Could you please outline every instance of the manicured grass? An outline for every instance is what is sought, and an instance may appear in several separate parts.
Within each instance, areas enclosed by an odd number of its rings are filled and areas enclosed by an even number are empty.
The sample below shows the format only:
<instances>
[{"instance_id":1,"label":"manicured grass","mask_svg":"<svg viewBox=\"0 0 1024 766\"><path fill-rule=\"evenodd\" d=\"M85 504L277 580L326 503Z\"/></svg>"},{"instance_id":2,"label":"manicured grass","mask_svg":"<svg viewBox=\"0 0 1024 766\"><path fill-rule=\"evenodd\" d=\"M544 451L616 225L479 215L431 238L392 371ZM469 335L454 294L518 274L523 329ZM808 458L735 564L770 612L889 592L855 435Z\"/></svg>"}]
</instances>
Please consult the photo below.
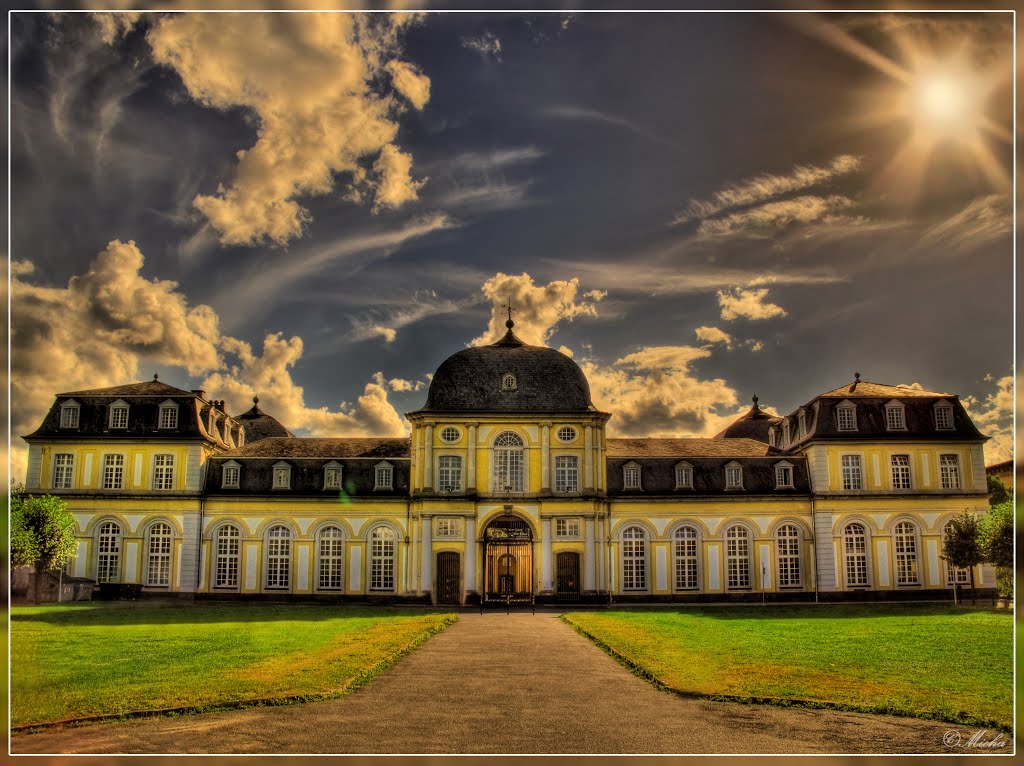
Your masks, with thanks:
<instances>
[{"instance_id":1,"label":"manicured grass","mask_svg":"<svg viewBox=\"0 0 1024 766\"><path fill-rule=\"evenodd\" d=\"M724 696L780 702L798 700L872 712L883 712L1011 729L1013 709L1013 614L1007 610L958 608L942 605L877 605L851 605L681 608L569 613L562 618L641 674L682 693L706 696Z\"/></svg>"},{"instance_id":2,"label":"manicured grass","mask_svg":"<svg viewBox=\"0 0 1024 766\"><path fill-rule=\"evenodd\" d=\"M242 701L269 700L299 697L317 699L341 696L388 667L397 657L457 619L452 613L409 608L253 604L156 606L139 603L119 602L14 608L11 615L12 726L80 717L187 706L199 709Z\"/></svg>"}]
</instances>

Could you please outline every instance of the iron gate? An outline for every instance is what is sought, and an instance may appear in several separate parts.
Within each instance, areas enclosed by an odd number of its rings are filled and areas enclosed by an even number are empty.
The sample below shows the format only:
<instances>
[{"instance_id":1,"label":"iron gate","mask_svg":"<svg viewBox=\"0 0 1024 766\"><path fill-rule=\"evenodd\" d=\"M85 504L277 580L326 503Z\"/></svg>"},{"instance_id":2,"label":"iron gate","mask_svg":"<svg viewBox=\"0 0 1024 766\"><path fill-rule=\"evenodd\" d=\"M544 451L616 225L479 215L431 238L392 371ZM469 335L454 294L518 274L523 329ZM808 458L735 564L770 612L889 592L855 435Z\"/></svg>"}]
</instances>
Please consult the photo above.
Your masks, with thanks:
<instances>
[{"instance_id":1,"label":"iron gate","mask_svg":"<svg viewBox=\"0 0 1024 766\"><path fill-rule=\"evenodd\" d=\"M437 554L437 563L435 589L436 603L458 605L461 601L461 579L460 554L452 552L442 552Z\"/></svg>"},{"instance_id":2,"label":"iron gate","mask_svg":"<svg viewBox=\"0 0 1024 766\"><path fill-rule=\"evenodd\" d=\"M484 560L484 586L483 602L507 603L524 603L533 601L533 552L532 531L525 520L507 513L493 521L487 527L484 534L485 555Z\"/></svg>"},{"instance_id":3,"label":"iron gate","mask_svg":"<svg viewBox=\"0 0 1024 766\"><path fill-rule=\"evenodd\" d=\"M556 557L557 578L556 583L556 596L559 601L574 601L580 599L580 555L575 552L559 552Z\"/></svg>"}]
</instances>

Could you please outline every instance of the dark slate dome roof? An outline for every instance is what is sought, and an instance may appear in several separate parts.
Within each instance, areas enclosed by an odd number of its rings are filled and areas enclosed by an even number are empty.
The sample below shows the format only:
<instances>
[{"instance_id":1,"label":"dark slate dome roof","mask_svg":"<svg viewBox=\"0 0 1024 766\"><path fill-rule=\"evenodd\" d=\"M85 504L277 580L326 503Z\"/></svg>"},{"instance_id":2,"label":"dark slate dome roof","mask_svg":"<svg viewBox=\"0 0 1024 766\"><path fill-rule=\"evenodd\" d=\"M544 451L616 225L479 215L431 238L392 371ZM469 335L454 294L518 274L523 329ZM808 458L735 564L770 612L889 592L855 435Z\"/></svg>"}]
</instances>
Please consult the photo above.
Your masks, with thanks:
<instances>
[{"instance_id":1,"label":"dark slate dome roof","mask_svg":"<svg viewBox=\"0 0 1024 766\"><path fill-rule=\"evenodd\" d=\"M753 405L749 411L713 437L713 439L746 438L768 443L768 433L770 426L777 422L781 422L781 418L767 414L758 405L758 399L755 393L753 397Z\"/></svg>"},{"instance_id":2,"label":"dark slate dome roof","mask_svg":"<svg viewBox=\"0 0 1024 766\"><path fill-rule=\"evenodd\" d=\"M246 442L248 444L270 437L292 437L293 435L276 419L258 408L258 397L253 397L254 404L252 408L244 413L239 415L234 418L243 424L245 430Z\"/></svg>"},{"instance_id":3,"label":"dark slate dome roof","mask_svg":"<svg viewBox=\"0 0 1024 766\"><path fill-rule=\"evenodd\" d=\"M571 358L552 348L525 344L512 333L512 322L508 321L506 335L492 345L466 349L451 356L440 365L432 378L423 412L447 411L502 412L567 412L596 411L591 401L589 384L582 370ZM515 375L515 389L509 390L502 385L507 374Z\"/></svg>"}]
</instances>

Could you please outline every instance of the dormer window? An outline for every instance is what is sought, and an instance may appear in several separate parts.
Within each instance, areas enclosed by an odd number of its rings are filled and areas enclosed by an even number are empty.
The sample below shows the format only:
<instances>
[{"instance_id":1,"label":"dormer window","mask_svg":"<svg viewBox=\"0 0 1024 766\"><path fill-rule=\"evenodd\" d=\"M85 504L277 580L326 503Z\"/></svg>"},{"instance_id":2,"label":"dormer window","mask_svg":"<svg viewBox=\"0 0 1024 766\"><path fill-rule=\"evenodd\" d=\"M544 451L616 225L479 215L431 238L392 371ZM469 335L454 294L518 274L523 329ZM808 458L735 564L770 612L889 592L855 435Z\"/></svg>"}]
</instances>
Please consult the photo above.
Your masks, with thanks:
<instances>
[{"instance_id":1,"label":"dormer window","mask_svg":"<svg viewBox=\"0 0 1024 766\"><path fill-rule=\"evenodd\" d=\"M693 489L693 470L691 464L684 462L675 465L675 489Z\"/></svg>"},{"instance_id":2,"label":"dormer window","mask_svg":"<svg viewBox=\"0 0 1024 766\"><path fill-rule=\"evenodd\" d=\"M851 402L845 400L836 407L837 419L837 427L839 431L853 431L857 430L856 413L856 406Z\"/></svg>"},{"instance_id":3,"label":"dormer window","mask_svg":"<svg viewBox=\"0 0 1024 766\"><path fill-rule=\"evenodd\" d=\"M342 466L334 460L324 466L324 489L329 490L340 489L341 483Z\"/></svg>"},{"instance_id":4,"label":"dormer window","mask_svg":"<svg viewBox=\"0 0 1024 766\"><path fill-rule=\"evenodd\" d=\"M240 484L240 464L234 461L228 461L223 465L222 482L222 488L238 488Z\"/></svg>"},{"instance_id":5,"label":"dormer window","mask_svg":"<svg viewBox=\"0 0 1024 766\"><path fill-rule=\"evenodd\" d=\"M794 487L793 480L793 465L786 461L775 464L776 489L790 489Z\"/></svg>"},{"instance_id":6,"label":"dormer window","mask_svg":"<svg viewBox=\"0 0 1024 766\"><path fill-rule=\"evenodd\" d=\"M80 420L80 406L77 402L70 400L61 406L60 417L60 427L63 429L78 429Z\"/></svg>"},{"instance_id":7,"label":"dormer window","mask_svg":"<svg viewBox=\"0 0 1024 766\"><path fill-rule=\"evenodd\" d=\"M374 472L375 480L374 490L391 490L393 487L393 466L385 461L376 464Z\"/></svg>"},{"instance_id":8,"label":"dormer window","mask_svg":"<svg viewBox=\"0 0 1024 766\"><path fill-rule=\"evenodd\" d=\"M290 489L291 469L291 465L284 461L280 461L273 466L273 482L272 487L276 490L283 490Z\"/></svg>"},{"instance_id":9,"label":"dormer window","mask_svg":"<svg viewBox=\"0 0 1024 766\"><path fill-rule=\"evenodd\" d=\"M774 425L768 429L768 443L770 447L776 447L777 433Z\"/></svg>"},{"instance_id":10,"label":"dormer window","mask_svg":"<svg viewBox=\"0 0 1024 766\"><path fill-rule=\"evenodd\" d=\"M127 429L128 425L128 415L129 407L127 403L119 399L111 405L109 413L109 429Z\"/></svg>"},{"instance_id":11,"label":"dormer window","mask_svg":"<svg viewBox=\"0 0 1024 766\"><path fill-rule=\"evenodd\" d=\"M807 435L806 413L803 409L798 412L798 438L801 438Z\"/></svg>"},{"instance_id":12,"label":"dormer window","mask_svg":"<svg viewBox=\"0 0 1024 766\"><path fill-rule=\"evenodd\" d=\"M897 400L893 400L885 405L886 425L886 429L890 431L899 430L907 430L905 416L905 406Z\"/></svg>"},{"instance_id":13,"label":"dormer window","mask_svg":"<svg viewBox=\"0 0 1024 766\"><path fill-rule=\"evenodd\" d=\"M501 390L504 391L513 391L517 390L517 383L516 376L511 373L507 373L502 377Z\"/></svg>"},{"instance_id":14,"label":"dormer window","mask_svg":"<svg viewBox=\"0 0 1024 766\"><path fill-rule=\"evenodd\" d=\"M743 472L741 464L734 461L729 463L725 467L725 488L728 490L743 489Z\"/></svg>"},{"instance_id":15,"label":"dormer window","mask_svg":"<svg viewBox=\"0 0 1024 766\"><path fill-rule=\"evenodd\" d=\"M939 401L934 406L935 424L936 430L953 430L954 426L953 407L948 401Z\"/></svg>"},{"instance_id":16,"label":"dormer window","mask_svg":"<svg viewBox=\"0 0 1024 766\"><path fill-rule=\"evenodd\" d=\"M178 416L179 406L174 402L169 400L164 402L160 405L159 412L158 429L177 429L178 425Z\"/></svg>"},{"instance_id":17,"label":"dormer window","mask_svg":"<svg viewBox=\"0 0 1024 766\"><path fill-rule=\"evenodd\" d=\"M782 446L784 448L789 446L791 434L790 431L790 424L788 419L784 419L782 423L782 439L783 437Z\"/></svg>"},{"instance_id":18,"label":"dormer window","mask_svg":"<svg viewBox=\"0 0 1024 766\"><path fill-rule=\"evenodd\" d=\"M623 485L624 489L634 489L638 490L642 488L641 483L641 466L633 461L623 466Z\"/></svg>"}]
</instances>

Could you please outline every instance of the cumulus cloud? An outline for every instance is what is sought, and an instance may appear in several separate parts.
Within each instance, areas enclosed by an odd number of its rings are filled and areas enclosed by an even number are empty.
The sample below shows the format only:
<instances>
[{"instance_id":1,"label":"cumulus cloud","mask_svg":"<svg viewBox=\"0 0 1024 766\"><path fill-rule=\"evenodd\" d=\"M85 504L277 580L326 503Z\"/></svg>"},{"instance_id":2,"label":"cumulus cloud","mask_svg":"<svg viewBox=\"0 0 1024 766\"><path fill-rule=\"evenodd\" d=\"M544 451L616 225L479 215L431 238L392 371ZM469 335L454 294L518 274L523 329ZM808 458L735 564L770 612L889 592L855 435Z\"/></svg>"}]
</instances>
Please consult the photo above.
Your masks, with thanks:
<instances>
[{"instance_id":1,"label":"cumulus cloud","mask_svg":"<svg viewBox=\"0 0 1024 766\"><path fill-rule=\"evenodd\" d=\"M11 371L12 433L15 437L35 431L58 392L103 387L147 379L158 366L177 368L192 376L207 376L202 386L214 397L227 399L235 413L249 408L252 395L258 393L263 406L295 432L337 436L359 434L396 435L406 432L404 423L387 399L388 383L376 375L353 405L342 401L337 410L307 407L302 388L294 383L290 372L302 355L302 338L282 339L277 333L266 336L261 357L244 342L222 334L218 314L208 305L191 305L176 283L143 276L144 256L134 242L113 241L96 258L85 273L71 278L66 287L39 286L31 281L35 271L30 261L12 263L11 297ZM15 444L11 458L22 472L24 465L24 447ZM177 382L165 375L163 379L173 385Z\"/></svg>"},{"instance_id":2,"label":"cumulus cloud","mask_svg":"<svg viewBox=\"0 0 1024 766\"><path fill-rule=\"evenodd\" d=\"M780 306L764 301L768 293L768 288L749 288L735 287L728 290L717 291L718 302L721 308L721 318L729 322L741 317L752 320L764 320L776 317L786 316L787 312Z\"/></svg>"},{"instance_id":3,"label":"cumulus cloud","mask_svg":"<svg viewBox=\"0 0 1024 766\"><path fill-rule=\"evenodd\" d=\"M160 18L149 31L148 38L156 62L174 68L195 101L217 109L246 108L256 116L259 126L256 144L240 150L234 179L213 194L198 194L193 203L219 232L222 244L285 243L300 236L311 215L297 200L304 195L325 195L335 187L335 174L349 174L358 191L348 199L374 199L375 207L397 207L416 199L419 183L410 178L411 158L392 144L399 126L393 117L402 109L396 93L421 110L429 97L429 80L411 65L398 59L400 30L411 21L409 15L252 13L232 15L183 13ZM376 156L371 174L365 165ZM394 91L379 84L390 81Z\"/></svg>"},{"instance_id":4,"label":"cumulus cloud","mask_svg":"<svg viewBox=\"0 0 1024 766\"><path fill-rule=\"evenodd\" d=\"M967 396L961 400L975 424L982 433L992 438L985 444L985 456L987 465L1008 460L1014 457L1013 427L1014 380L1013 376L1004 376L995 381L986 376L986 382L995 383L995 390L989 392L982 398Z\"/></svg>"},{"instance_id":5,"label":"cumulus cloud","mask_svg":"<svg viewBox=\"0 0 1024 766\"><path fill-rule=\"evenodd\" d=\"M964 208L945 220L927 229L922 238L922 246L929 248L939 247L956 250L962 253L972 251L1001 239L1005 240L1008 249L1011 241L1013 218L1009 198L998 194L981 197L972 201Z\"/></svg>"},{"instance_id":6,"label":"cumulus cloud","mask_svg":"<svg viewBox=\"0 0 1024 766\"><path fill-rule=\"evenodd\" d=\"M492 305L492 311L487 330L470 343L475 346L493 343L506 332L505 323L508 316L505 307L511 300L516 335L526 343L544 346L562 320L571 321L581 316L597 316L597 305L608 293L594 289L583 294L578 300L579 280L575 278L568 280L556 280L542 286L535 285L532 277L527 272L517 276L499 273L486 281L481 288L486 298Z\"/></svg>"},{"instance_id":7,"label":"cumulus cloud","mask_svg":"<svg viewBox=\"0 0 1024 766\"><path fill-rule=\"evenodd\" d=\"M716 343L720 343L728 345L732 343L732 339L730 335L722 330L715 327L702 326L695 329L695 333L698 340L703 342L712 344Z\"/></svg>"},{"instance_id":8,"label":"cumulus cloud","mask_svg":"<svg viewBox=\"0 0 1024 766\"><path fill-rule=\"evenodd\" d=\"M411 381L399 378L393 378L388 381L390 389L397 392L413 392L422 390L426 384L422 381Z\"/></svg>"},{"instance_id":9,"label":"cumulus cloud","mask_svg":"<svg viewBox=\"0 0 1024 766\"><path fill-rule=\"evenodd\" d=\"M860 219L848 216L837 217L836 212L852 207L854 203L851 199L840 195L823 196L803 195L795 198L768 203L726 215L720 218L703 220L696 230L699 238L721 237L742 234L762 234L767 230L773 230L797 223L807 224L812 222L834 220L845 225L855 225Z\"/></svg>"},{"instance_id":10,"label":"cumulus cloud","mask_svg":"<svg viewBox=\"0 0 1024 766\"><path fill-rule=\"evenodd\" d=\"M756 204L780 195L818 185L858 170L862 167L861 159L853 155L843 154L835 157L826 166L797 165L786 175L764 174L727 186L713 194L710 200L691 200L686 210L678 214L672 223L678 224L697 219L706 219L728 209Z\"/></svg>"},{"instance_id":11,"label":"cumulus cloud","mask_svg":"<svg viewBox=\"0 0 1024 766\"><path fill-rule=\"evenodd\" d=\"M486 31L479 35L474 37L462 37L460 40L462 47L473 51L485 58L493 58L501 63L502 59L502 47L501 40L490 31Z\"/></svg>"}]
</instances>

